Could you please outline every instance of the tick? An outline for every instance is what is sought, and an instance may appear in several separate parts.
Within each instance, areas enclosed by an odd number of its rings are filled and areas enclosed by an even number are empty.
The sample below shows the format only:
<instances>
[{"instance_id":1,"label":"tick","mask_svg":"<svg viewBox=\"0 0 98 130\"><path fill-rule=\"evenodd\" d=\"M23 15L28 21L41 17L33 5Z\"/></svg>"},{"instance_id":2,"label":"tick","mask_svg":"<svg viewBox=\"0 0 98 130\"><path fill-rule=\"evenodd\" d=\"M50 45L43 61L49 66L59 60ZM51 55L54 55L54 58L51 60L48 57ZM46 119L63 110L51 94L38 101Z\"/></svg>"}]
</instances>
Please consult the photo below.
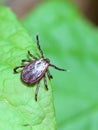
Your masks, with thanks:
<instances>
[{"instance_id":1,"label":"tick","mask_svg":"<svg viewBox=\"0 0 98 130\"><path fill-rule=\"evenodd\" d=\"M20 68L23 68L21 74L21 80L25 83L29 85L34 85L36 82L37 84L35 95L35 99L37 102L38 93L40 85L40 81L43 77L44 79L44 84L47 91L48 89L48 87L46 78L46 74L47 74L49 79L51 79L54 77L50 74L49 67L49 66L54 68L60 71L66 71L65 69L59 68L56 66L52 64L51 64L49 59L44 57L44 55L39 43L39 39L37 34L36 37L36 39L38 48L41 55L41 58L38 58L31 54L29 50L28 53L28 54L32 59L33 60L22 59L22 63L27 62L28 64L15 67L13 70L14 70L14 73L18 73L18 71L16 71Z\"/></svg>"}]
</instances>

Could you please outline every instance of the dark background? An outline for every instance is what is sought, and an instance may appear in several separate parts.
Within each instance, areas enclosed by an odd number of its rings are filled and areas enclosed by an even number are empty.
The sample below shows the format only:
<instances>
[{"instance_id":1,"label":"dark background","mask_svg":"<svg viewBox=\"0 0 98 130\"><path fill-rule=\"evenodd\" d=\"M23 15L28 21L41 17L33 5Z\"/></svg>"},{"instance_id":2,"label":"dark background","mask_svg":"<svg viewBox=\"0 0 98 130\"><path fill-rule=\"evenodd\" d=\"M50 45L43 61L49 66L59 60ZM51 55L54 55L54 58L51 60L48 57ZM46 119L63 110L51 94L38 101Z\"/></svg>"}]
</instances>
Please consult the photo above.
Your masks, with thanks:
<instances>
[{"instance_id":1,"label":"dark background","mask_svg":"<svg viewBox=\"0 0 98 130\"><path fill-rule=\"evenodd\" d=\"M16 14L17 14L19 18L23 18L28 12L39 4L45 1L43 0L1 0L4 2L0 2L6 5L11 7ZM98 25L98 0L70 0L70 1L74 2L79 9L80 9L84 16L88 19L93 23L95 24L93 25Z\"/></svg>"}]
</instances>

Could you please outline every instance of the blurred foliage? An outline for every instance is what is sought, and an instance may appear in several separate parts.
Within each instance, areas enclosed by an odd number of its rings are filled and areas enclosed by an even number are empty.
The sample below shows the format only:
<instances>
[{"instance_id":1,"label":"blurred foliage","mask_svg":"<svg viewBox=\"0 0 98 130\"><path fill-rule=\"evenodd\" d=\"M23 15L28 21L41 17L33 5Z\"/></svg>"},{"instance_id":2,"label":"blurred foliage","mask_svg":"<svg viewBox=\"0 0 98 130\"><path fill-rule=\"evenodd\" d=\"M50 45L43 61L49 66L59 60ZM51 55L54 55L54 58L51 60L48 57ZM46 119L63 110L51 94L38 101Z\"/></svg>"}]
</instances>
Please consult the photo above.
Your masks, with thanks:
<instances>
[{"instance_id":1,"label":"blurred foliage","mask_svg":"<svg viewBox=\"0 0 98 130\"><path fill-rule=\"evenodd\" d=\"M3 5L5 1L6 1L8 0L0 0L0 6L2 3Z\"/></svg>"},{"instance_id":2,"label":"blurred foliage","mask_svg":"<svg viewBox=\"0 0 98 130\"><path fill-rule=\"evenodd\" d=\"M55 64L60 67L66 68L71 71L64 73L66 72L59 72L55 70L51 69L51 72L54 77L55 78L51 81L53 86L55 102L56 113L58 126L58 130L97 130L98 128L98 35L98 31L87 21L84 18L72 3L55 1L55 2L51 1L38 6L38 7L34 12L34 10L25 18L23 22L25 26L28 30L31 36L33 37L38 33L40 37L40 41L43 49L47 57L50 57L52 63Z\"/></svg>"},{"instance_id":3,"label":"blurred foliage","mask_svg":"<svg viewBox=\"0 0 98 130\"><path fill-rule=\"evenodd\" d=\"M49 81L48 79L48 83L49 91L46 91L44 85L43 80L41 80L40 85L41 86L39 90L38 101L36 102L34 98L35 97L35 93L36 85L34 86L33 84L30 88L28 85L22 83L20 79L20 74L14 74L13 72L13 68L19 65L21 65L21 59L25 58L29 58L26 51L30 50L35 56L39 56L39 53L35 42L30 37L27 32L24 28L16 18L16 17L8 8L4 7L0 7L0 50L1 48L0 55L0 76L1 74L0 80L1 78L0 85L0 130L51 130L49 129L54 130L56 126L55 116L54 112L53 99L51 86Z\"/></svg>"}]
</instances>

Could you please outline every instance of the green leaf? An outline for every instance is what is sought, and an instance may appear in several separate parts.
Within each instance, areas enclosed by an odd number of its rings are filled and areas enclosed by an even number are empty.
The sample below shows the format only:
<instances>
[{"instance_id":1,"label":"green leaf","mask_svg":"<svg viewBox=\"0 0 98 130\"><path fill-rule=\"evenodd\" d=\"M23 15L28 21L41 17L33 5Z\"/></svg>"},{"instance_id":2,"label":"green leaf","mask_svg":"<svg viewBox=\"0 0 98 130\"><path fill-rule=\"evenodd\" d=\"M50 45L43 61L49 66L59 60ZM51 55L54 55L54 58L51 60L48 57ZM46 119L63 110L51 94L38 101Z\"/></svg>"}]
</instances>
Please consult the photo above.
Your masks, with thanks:
<instances>
[{"instance_id":1,"label":"green leaf","mask_svg":"<svg viewBox=\"0 0 98 130\"><path fill-rule=\"evenodd\" d=\"M28 33L24 28L22 24L21 25L15 16L11 11L9 8L4 7L0 7L0 76L1 74L0 83L0 129L3 130L52 130L56 129L55 126L56 128L53 100L52 90L51 87L50 82L48 79L49 91L46 91L44 85L43 80L41 80L40 88L39 90L38 101L36 102L34 98L35 94L36 85L30 87L23 83L20 79L20 74L14 74L13 72L13 68L19 65L21 65L21 59L25 59L29 57L28 56L27 51L29 50L36 56L40 56L35 42L30 37Z\"/></svg>"},{"instance_id":2,"label":"green leaf","mask_svg":"<svg viewBox=\"0 0 98 130\"><path fill-rule=\"evenodd\" d=\"M96 29L87 21L84 18L80 13L78 9L72 4L68 2L55 2L51 1L53 2L47 2L44 4L38 7L35 11L33 10L24 20L24 24L29 31L32 36L37 32L38 32L41 40L40 40L43 45L43 49L48 58L49 56L50 58L52 63L64 68L66 68L71 71L65 73L63 72L58 72L55 70L50 69L54 77L52 83L54 91L55 104L58 126L58 130L97 130L98 128L98 72L98 33Z\"/></svg>"}]
</instances>

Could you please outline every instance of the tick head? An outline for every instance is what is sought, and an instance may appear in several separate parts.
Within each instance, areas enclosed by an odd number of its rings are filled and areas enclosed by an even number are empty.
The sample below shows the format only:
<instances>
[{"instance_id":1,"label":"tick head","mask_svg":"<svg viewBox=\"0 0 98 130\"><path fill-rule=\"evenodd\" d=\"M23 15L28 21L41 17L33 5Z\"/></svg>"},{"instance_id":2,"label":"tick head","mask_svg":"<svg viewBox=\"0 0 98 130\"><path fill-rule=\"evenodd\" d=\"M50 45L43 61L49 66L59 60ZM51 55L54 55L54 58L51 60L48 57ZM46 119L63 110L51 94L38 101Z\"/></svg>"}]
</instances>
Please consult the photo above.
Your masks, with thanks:
<instances>
[{"instance_id":1,"label":"tick head","mask_svg":"<svg viewBox=\"0 0 98 130\"><path fill-rule=\"evenodd\" d=\"M46 59L43 59L48 63L50 63L50 61L47 57Z\"/></svg>"}]
</instances>

